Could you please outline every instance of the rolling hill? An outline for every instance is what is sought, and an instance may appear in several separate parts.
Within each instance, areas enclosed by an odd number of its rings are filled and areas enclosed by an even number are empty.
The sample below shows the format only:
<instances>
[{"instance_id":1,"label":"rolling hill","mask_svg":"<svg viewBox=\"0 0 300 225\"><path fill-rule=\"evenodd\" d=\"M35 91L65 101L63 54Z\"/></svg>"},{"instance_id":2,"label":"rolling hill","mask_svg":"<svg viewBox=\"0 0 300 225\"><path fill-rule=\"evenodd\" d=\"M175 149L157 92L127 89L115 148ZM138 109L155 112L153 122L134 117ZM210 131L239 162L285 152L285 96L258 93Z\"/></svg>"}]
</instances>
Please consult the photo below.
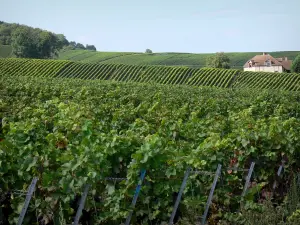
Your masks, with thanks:
<instances>
[{"instance_id":1,"label":"rolling hill","mask_svg":"<svg viewBox=\"0 0 300 225\"><path fill-rule=\"evenodd\" d=\"M110 64L114 63L115 64L143 65L156 65L179 66L185 66L193 68L198 68L205 67L207 57L211 56L212 53L195 54L189 53L156 53L150 54L140 53L108 52L96 52L84 50L68 50L70 51L61 52L59 58L63 60L69 60L79 62L97 63ZM231 67L237 69L241 69L246 61L256 55L261 54L261 52L242 52L240 53L225 53L230 57L231 63ZM285 56L293 60L300 52L300 51L283 51L281 52L271 52L268 53L275 57L281 57Z\"/></svg>"},{"instance_id":2,"label":"rolling hill","mask_svg":"<svg viewBox=\"0 0 300 225\"><path fill-rule=\"evenodd\" d=\"M29 59L18 59L8 58L6 59L0 59L0 72L2 75L43 77L62 78L75 78L83 80L108 80L126 82L148 83L159 84L177 85L200 86L204 86L239 89L272 89L290 91L300 91L300 74L294 73L278 73L256 72L245 72L235 69L196 68L172 66L150 65L107 64L91 63L74 62L67 60L51 60Z\"/></svg>"},{"instance_id":3,"label":"rolling hill","mask_svg":"<svg viewBox=\"0 0 300 225\"><path fill-rule=\"evenodd\" d=\"M178 66L184 66L192 68L198 68L205 67L207 57L211 56L213 53L192 54L194 53L157 53L149 54L133 52L106 52L83 50L69 50L60 52L58 59L63 60L68 60L76 62L89 63L114 64L141 65L155 65ZM241 52L239 53L225 53L230 57L231 63L231 67L234 69L241 69L246 61L258 54L261 54L261 52ZM300 52L300 51L283 51L281 52L269 52L272 56L277 57L281 57L285 56L293 60ZM11 46L0 45L0 58L11 57Z\"/></svg>"}]
</instances>

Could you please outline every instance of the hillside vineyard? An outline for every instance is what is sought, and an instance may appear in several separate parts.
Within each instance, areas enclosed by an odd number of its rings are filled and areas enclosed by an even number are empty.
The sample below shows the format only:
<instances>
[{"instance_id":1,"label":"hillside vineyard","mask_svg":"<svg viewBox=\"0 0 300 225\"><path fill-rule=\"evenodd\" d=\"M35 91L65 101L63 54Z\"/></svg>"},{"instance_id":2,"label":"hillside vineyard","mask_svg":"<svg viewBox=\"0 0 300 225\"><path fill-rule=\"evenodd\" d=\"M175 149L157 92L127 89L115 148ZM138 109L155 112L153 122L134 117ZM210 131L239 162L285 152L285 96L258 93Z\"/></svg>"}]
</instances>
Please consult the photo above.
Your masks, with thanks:
<instances>
[{"instance_id":1,"label":"hillside vineyard","mask_svg":"<svg viewBox=\"0 0 300 225\"><path fill-rule=\"evenodd\" d=\"M139 65L161 65L176 66L180 65L187 66L193 68L200 68L205 67L207 58L214 54L208 53L203 54L181 53L157 53L149 54L133 52L99 52L83 50L69 50L60 52L59 59L64 60L69 60L78 62L91 63L116 64ZM262 54L257 52L242 52L238 53L225 53L230 59L230 64L232 68L238 69L242 69L244 64L255 55ZM270 52L271 56L278 57L287 56L288 58L293 60L300 52L296 51L284 51L282 52Z\"/></svg>"},{"instance_id":2,"label":"hillside vineyard","mask_svg":"<svg viewBox=\"0 0 300 225\"><path fill-rule=\"evenodd\" d=\"M179 190L183 176L187 168L214 172L218 164L223 164L222 179L214 194L214 208L229 212L238 211L238 197L233 198L232 193L239 197L244 184L245 173L228 173L226 168L236 166L247 169L251 161L256 162L254 182L269 182L272 186L272 180L281 160L286 159L285 170L296 170L299 163L300 110L299 105L299 92L245 89L243 85L248 75L242 80L236 79L243 88L239 90L225 88L177 86L171 85L147 84L153 80L163 83L190 83L213 85L228 87L237 70L212 70L206 69L194 71L186 68L152 67L129 67L121 65L108 65L103 68L99 65L71 63L65 61L9 60L1 63L0 78L0 119L1 123L0 136L0 170L1 190L9 201L1 209L13 208L8 220L16 221L19 215L18 208L24 204L24 198L18 196L11 199L7 194L20 189L25 192L33 177L39 178L35 193L26 215L27 224L33 224L37 221L36 215L56 221L60 224L71 224L76 210L74 203L76 196L80 196L85 185L91 185L85 208L89 218L97 224L121 224L126 219L141 169L146 169L146 177L132 219L132 224L159 224L169 219L174 203L172 195ZM181 207L181 216L189 220L189 224L195 224L197 220L189 209L197 210L197 215L202 215L213 177L194 174L189 177ZM101 76L107 73L121 79L139 77L148 83L134 83L81 79L57 78L78 75L88 78L94 74ZM118 177L128 179L116 182L104 179L108 177ZM284 82L283 88L288 86L289 82Z\"/></svg>"},{"instance_id":3,"label":"hillside vineyard","mask_svg":"<svg viewBox=\"0 0 300 225\"><path fill-rule=\"evenodd\" d=\"M148 49L144 52L112 52L98 51L94 45L80 43L67 39L65 35L19 24L0 21L0 225L130 225L186 225L195 224L210 225L300 225L300 51L191 53L159 52ZM291 41L286 33L279 44ZM123 39L127 31L123 29L119 38ZM74 22L78 34L80 24ZM102 30L102 35L107 35L109 31ZM103 18L94 21L99 25ZM82 21L83 11L78 19ZM47 11L52 10L42 5ZM230 48L230 42L225 47Z\"/></svg>"},{"instance_id":4,"label":"hillside vineyard","mask_svg":"<svg viewBox=\"0 0 300 225\"><path fill-rule=\"evenodd\" d=\"M112 64L99 64L72 62L67 60L50 60L28 59L17 59L5 58L0 60L0 71L4 74L16 76L52 77L59 78L73 78L89 80L109 80L125 82L154 83L160 84L198 86L205 86L241 89L245 88L258 89L271 89L292 91L296 91L300 90L300 74L292 73L273 73L251 72L243 72L239 70L231 69L219 69L207 68L195 69L186 67L168 66L138 65Z\"/></svg>"},{"instance_id":5,"label":"hillside vineyard","mask_svg":"<svg viewBox=\"0 0 300 225\"><path fill-rule=\"evenodd\" d=\"M81 50L77 49L75 50L68 50L60 51L58 59L61 60L68 60L76 62L85 63L112 64L140 65L151 65L174 66L185 66L191 68L202 68L206 66L206 62L207 58L215 54L209 53L196 54L188 53L157 53L149 54L134 52L104 52L85 50ZM225 53L230 59L230 64L231 68L238 69L243 69L244 64L255 55L262 54L258 52L240 52L238 53ZM273 56L277 58L279 57L286 56L293 61L300 52L298 51L283 51L281 52L268 52ZM0 45L0 58L7 58L12 56L12 47L9 45Z\"/></svg>"}]
</instances>

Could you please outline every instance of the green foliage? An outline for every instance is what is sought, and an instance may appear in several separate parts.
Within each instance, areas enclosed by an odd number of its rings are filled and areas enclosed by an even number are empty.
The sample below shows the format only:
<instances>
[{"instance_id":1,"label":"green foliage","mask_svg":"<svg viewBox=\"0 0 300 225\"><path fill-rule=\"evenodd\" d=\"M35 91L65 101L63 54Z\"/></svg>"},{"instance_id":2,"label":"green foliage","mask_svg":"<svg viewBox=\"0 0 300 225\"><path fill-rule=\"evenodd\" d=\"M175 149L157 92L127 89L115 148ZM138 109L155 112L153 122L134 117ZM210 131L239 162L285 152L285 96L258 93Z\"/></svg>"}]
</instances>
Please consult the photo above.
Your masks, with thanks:
<instances>
[{"instance_id":1,"label":"green foliage","mask_svg":"<svg viewBox=\"0 0 300 225\"><path fill-rule=\"evenodd\" d=\"M144 66L134 65L110 64L77 63L64 60L33 60L13 59L0 59L0 64L4 65L0 69L7 74L15 75L38 76L54 76L64 78L97 79L102 80L110 80L126 82L135 82L196 86L210 86L226 88L243 89L247 88L256 89L274 89L292 91L296 91L300 90L300 75L295 73L277 73L255 72L242 72L238 70L230 69L223 69L209 68L193 69L186 67L156 66L142 65ZM94 54L97 58L97 52L93 52L86 50L86 54ZM113 54L107 54L107 57L118 57ZM76 50L74 58L79 57Z\"/></svg>"},{"instance_id":2,"label":"green foliage","mask_svg":"<svg viewBox=\"0 0 300 225\"><path fill-rule=\"evenodd\" d=\"M69 59L73 61L86 62L102 62L109 63L139 65L163 65L176 66L174 65L186 66L192 68L201 68L206 66L206 62L209 57L213 56L213 54L200 54L178 53L154 53L149 49L152 54L134 53L100 52L87 54L83 51L89 46L93 46L88 44L85 48L81 43L77 47L77 43L73 41L69 42L63 34L55 34L57 38L55 49L58 50L62 50L61 59ZM12 45L12 35L17 28L24 28L29 26L0 22L0 44L5 45ZM242 53L225 53L230 59L230 68L242 69L244 63L254 56L260 54L260 52L246 52ZM299 52L295 51L286 52L269 52L274 58L279 57L286 56L291 59L295 59ZM227 68L229 64L225 63L220 66ZM38 30L43 31L40 29L36 29L28 27L33 30ZM57 56L56 51L52 56ZM96 50L92 47L88 47L92 50ZM82 49L82 51L78 51L75 49ZM5 55L5 57L10 57L10 55ZM72 52L76 50L76 54ZM94 54L92 58L90 54ZM113 57L108 57L109 54ZM1 48L0 50L0 57L1 55ZM72 58L77 55L78 57Z\"/></svg>"},{"instance_id":3,"label":"green foliage","mask_svg":"<svg viewBox=\"0 0 300 225\"><path fill-rule=\"evenodd\" d=\"M12 47L13 53L16 57L25 58L38 58L39 54L38 55L37 38L36 33L31 29L28 27L20 27L15 30L14 31L12 35Z\"/></svg>"},{"instance_id":4,"label":"green foliage","mask_svg":"<svg viewBox=\"0 0 300 225\"><path fill-rule=\"evenodd\" d=\"M71 60L76 62L89 63L97 63L102 62L104 63L109 60L112 59L118 58L124 55L129 55L133 53L113 52L97 52L85 50L70 50L66 48L64 48L60 53L59 55L59 59L67 60ZM75 48L72 47L71 48L75 49ZM70 46L67 47L70 48L70 47Z\"/></svg>"},{"instance_id":5,"label":"green foliage","mask_svg":"<svg viewBox=\"0 0 300 225\"><path fill-rule=\"evenodd\" d=\"M218 68L229 69L230 67L230 61L229 57L222 52L219 52L214 55L215 56L210 56L207 60L206 65L207 67Z\"/></svg>"},{"instance_id":6,"label":"green foliage","mask_svg":"<svg viewBox=\"0 0 300 225\"><path fill-rule=\"evenodd\" d=\"M238 75L239 71L237 70L228 70L220 69L208 68L206 69L201 69L196 72L187 82L188 83L186 84L198 86L196 85L213 86L227 88L231 86L234 78Z\"/></svg>"},{"instance_id":7,"label":"green foliage","mask_svg":"<svg viewBox=\"0 0 300 225\"><path fill-rule=\"evenodd\" d=\"M13 29L12 27L5 24L6 23L1 23L0 26L0 44L5 45L10 45L11 43L11 36Z\"/></svg>"},{"instance_id":8,"label":"green foliage","mask_svg":"<svg viewBox=\"0 0 300 225\"><path fill-rule=\"evenodd\" d=\"M12 49L10 45L1 45L0 43L0 58L6 58L11 56L12 54Z\"/></svg>"},{"instance_id":9,"label":"green foliage","mask_svg":"<svg viewBox=\"0 0 300 225\"><path fill-rule=\"evenodd\" d=\"M69 42L63 34L56 34L43 30L19 24L1 23L0 26L0 45L9 45L13 48L13 52L16 57L27 58L41 58L39 59L48 58L52 58L58 56L58 51L64 48L69 45ZM71 42L69 49L85 49L85 47L79 43ZM95 50L94 45L88 45L90 49Z\"/></svg>"},{"instance_id":10,"label":"green foliage","mask_svg":"<svg viewBox=\"0 0 300 225\"><path fill-rule=\"evenodd\" d=\"M71 45L66 45L68 46L63 46L63 47L60 51L58 55L59 58L63 60L65 60L59 56L63 55L66 51L67 52L71 50L76 50L74 49L76 48Z\"/></svg>"},{"instance_id":11,"label":"green foliage","mask_svg":"<svg viewBox=\"0 0 300 225\"><path fill-rule=\"evenodd\" d=\"M288 224L293 225L298 225L300 222L300 209L296 209L298 210L294 211L292 215L288 217L287 222L288 220Z\"/></svg>"},{"instance_id":12,"label":"green foliage","mask_svg":"<svg viewBox=\"0 0 300 225\"><path fill-rule=\"evenodd\" d=\"M96 51L97 50L95 46L93 45L86 45L85 49L86 47L86 50Z\"/></svg>"},{"instance_id":13,"label":"green foliage","mask_svg":"<svg viewBox=\"0 0 300 225\"><path fill-rule=\"evenodd\" d=\"M300 74L296 73L278 73L256 72L241 72L236 78L233 84L232 85L233 88L240 89L248 88L259 89L278 89L292 91L299 91L300 89L300 84L299 82Z\"/></svg>"},{"instance_id":14,"label":"green foliage","mask_svg":"<svg viewBox=\"0 0 300 225\"><path fill-rule=\"evenodd\" d=\"M151 49L146 49L145 53L150 54L152 54L153 53Z\"/></svg>"},{"instance_id":15,"label":"green foliage","mask_svg":"<svg viewBox=\"0 0 300 225\"><path fill-rule=\"evenodd\" d=\"M86 49L84 45L80 43L76 43L75 48L76 49L81 49L85 50Z\"/></svg>"},{"instance_id":16,"label":"green foliage","mask_svg":"<svg viewBox=\"0 0 300 225\"><path fill-rule=\"evenodd\" d=\"M46 31L42 31L37 29L33 29L29 27L19 27L13 31L12 36L12 50L14 55L19 58L52 58L55 54L57 50L58 44L57 45L58 40L56 35Z\"/></svg>"},{"instance_id":17,"label":"green foliage","mask_svg":"<svg viewBox=\"0 0 300 225\"><path fill-rule=\"evenodd\" d=\"M68 46L69 44L69 42L63 34L58 34L56 35L57 39L57 45L56 43L57 49L61 49L65 46Z\"/></svg>"},{"instance_id":18,"label":"green foliage","mask_svg":"<svg viewBox=\"0 0 300 225\"><path fill-rule=\"evenodd\" d=\"M200 69L191 69L184 67L147 66L121 65L115 65L78 63L74 63L69 61L37 60L32 60L26 61L15 59L3 59L0 63L4 64L1 70L12 75L46 76L46 75L64 78L96 79L105 80L111 80L127 82L157 83L164 84L170 84L174 85L185 84L193 86L203 86L230 87L234 77L238 74L239 70L226 70L206 68ZM25 62L22 65L22 70L20 70L20 64L16 62Z\"/></svg>"},{"instance_id":19,"label":"green foliage","mask_svg":"<svg viewBox=\"0 0 300 225\"><path fill-rule=\"evenodd\" d=\"M292 72L299 73L300 73L300 53L295 59L292 64L291 68Z\"/></svg>"},{"instance_id":20,"label":"green foliage","mask_svg":"<svg viewBox=\"0 0 300 225\"><path fill-rule=\"evenodd\" d=\"M262 205L260 210L258 210L254 208L243 209L242 212L243 216L245 217L242 224L250 225L254 224L267 225L273 225L275 224L282 225L287 223L284 223L284 209L280 206L275 208L272 202L272 201L268 199Z\"/></svg>"},{"instance_id":21,"label":"green foliage","mask_svg":"<svg viewBox=\"0 0 300 225\"><path fill-rule=\"evenodd\" d=\"M39 56L35 58L53 58L54 55L58 53L56 51L59 49L56 47L61 47L59 46L63 45L58 43L58 39L56 35L52 33L43 31L39 33L39 40L37 46L39 54Z\"/></svg>"},{"instance_id":22,"label":"green foliage","mask_svg":"<svg viewBox=\"0 0 300 225\"><path fill-rule=\"evenodd\" d=\"M69 46L75 47L74 48L75 50L76 46L76 42L72 41L69 42Z\"/></svg>"},{"instance_id":23,"label":"green foliage","mask_svg":"<svg viewBox=\"0 0 300 225\"><path fill-rule=\"evenodd\" d=\"M123 222L127 214L141 167L147 169L146 178L132 220L133 224L153 224L168 221L173 206L172 193L179 190L183 174L188 166L199 170L214 171L220 162L224 168L231 166L232 159L236 159L236 167L249 168L249 159L257 162L255 168L256 179L261 183L271 181L283 155L287 160L285 171L296 170L300 162L298 156L300 128L299 93L224 89L212 88L200 88L147 84L109 82L78 79L62 79L45 77L8 75L11 67L7 66L4 72L0 70L1 99L0 104L0 116L2 123L0 150L0 179L2 194L14 190L26 190L33 176L39 177L36 192L26 216L27 224L35 224L37 214L46 219L70 223L74 215L69 203L76 194L80 194L86 182L91 184L91 190L85 208L97 224L119 224ZM236 211L238 202L229 193L241 193L244 173L229 173L222 171L222 185L216 189L212 211L217 212L220 218L224 212ZM211 177L191 175L182 200L182 212L184 217L187 210L197 206L201 216L212 179ZM10 204L14 212L8 217L13 225L18 215L18 210L23 203L24 199L13 194ZM127 177L127 181L116 183L103 180L105 176L120 177ZM21 64L34 63L38 61L23 59ZM101 202L94 202L93 197L101 197ZM209 219L216 221L214 212ZM22 60L16 60L20 66ZM91 213L96 207L97 213Z\"/></svg>"},{"instance_id":24,"label":"green foliage","mask_svg":"<svg viewBox=\"0 0 300 225\"><path fill-rule=\"evenodd\" d=\"M67 51L60 54L60 59L68 59L73 61L82 62L98 63L118 64L141 65L157 65L180 66L184 66L192 68L201 68L206 67L206 61L208 57L213 56L213 54L204 54L176 53L156 53L148 54L133 52L129 53L117 52L103 52L91 53L89 54L84 51L72 50ZM246 52L242 53L225 53L230 59L230 67L236 69L243 69L243 65L250 59L256 55L262 54L259 52ZM294 59L300 52L295 51L293 52L269 52L274 57L279 57L286 56L290 59ZM109 54L113 57L108 57Z\"/></svg>"},{"instance_id":25,"label":"green foliage","mask_svg":"<svg viewBox=\"0 0 300 225\"><path fill-rule=\"evenodd\" d=\"M241 224L251 225L253 224L270 225L276 224L281 225L285 224L288 225L293 225L300 224L300 194L299 177L295 175L286 194L284 201L278 204L278 199L274 199L268 198L259 203L256 203L252 200L248 202L242 206L241 213L237 214L228 214L224 217L228 220L225 220L219 223L224 225L233 223L237 224Z\"/></svg>"}]
</instances>

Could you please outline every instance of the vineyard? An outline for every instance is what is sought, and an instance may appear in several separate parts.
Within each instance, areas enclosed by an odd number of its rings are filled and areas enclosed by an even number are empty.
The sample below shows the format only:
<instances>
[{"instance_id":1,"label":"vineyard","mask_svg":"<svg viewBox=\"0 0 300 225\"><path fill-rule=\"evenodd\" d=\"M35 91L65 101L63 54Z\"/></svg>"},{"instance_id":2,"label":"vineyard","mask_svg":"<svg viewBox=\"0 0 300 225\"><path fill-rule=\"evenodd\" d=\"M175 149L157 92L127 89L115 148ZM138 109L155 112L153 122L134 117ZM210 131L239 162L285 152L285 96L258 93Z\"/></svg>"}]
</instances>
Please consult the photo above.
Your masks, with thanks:
<instances>
[{"instance_id":1,"label":"vineyard","mask_svg":"<svg viewBox=\"0 0 300 225\"><path fill-rule=\"evenodd\" d=\"M233 85L234 88L243 88L264 89L278 89L290 91L299 91L300 89L300 74L292 73L271 73L247 72L243 72L240 76L239 75Z\"/></svg>"},{"instance_id":2,"label":"vineyard","mask_svg":"<svg viewBox=\"0 0 300 225\"><path fill-rule=\"evenodd\" d=\"M123 65L121 64L101 64L79 63L63 60L44 60L10 59L0 59L0 69L3 73L12 75L35 76L43 76L62 78L96 79L99 80L110 80L126 82L156 83L177 85L177 84L197 86L206 86L229 87L233 78L238 74L238 70L227 70L203 68L204 69L193 69L185 67L152 66Z\"/></svg>"},{"instance_id":3,"label":"vineyard","mask_svg":"<svg viewBox=\"0 0 300 225\"><path fill-rule=\"evenodd\" d=\"M64 60L68 60L81 62L86 63L98 63L120 57L134 54L135 53L109 52L102 52L100 55L99 52L94 51L82 50L73 50L71 51L66 51L61 52L59 56L60 56L59 59Z\"/></svg>"},{"instance_id":4,"label":"vineyard","mask_svg":"<svg viewBox=\"0 0 300 225\"><path fill-rule=\"evenodd\" d=\"M185 86L160 85L166 83L178 84L185 83L197 84L201 78L206 85L213 83L224 88L237 71L219 70L220 80L213 69L197 70L193 75L193 70L188 68L124 66L97 65L74 63L63 61L15 60L11 66L5 66L10 60L0 63L0 119L1 123L0 138L0 214L12 224L16 224L20 210L24 202L24 196L18 194L25 192L33 177L39 177L36 189L25 218L24 224L57 224L71 224L76 210L76 202L86 184L91 185L81 223L92 221L96 224L121 224L126 218L141 169L146 169L146 175L132 220L132 224L157 224L168 221L174 204L174 193L178 192L186 168L190 167L196 170L215 171L219 163L225 168L230 167L249 168L251 161L255 162L255 173L251 185L266 191L270 189L274 180L274 174L284 158L286 171L297 171L299 164L300 109L298 104L300 96L298 92L291 92L263 90L231 89L207 87L196 88ZM224 220L238 209L238 204L245 173L229 171L225 169L214 195L213 203L209 216L210 223L216 223ZM192 225L203 212L213 177L194 174L189 177L184 193L184 199L180 204L180 215ZM101 71L106 69L111 73L94 73L86 74L87 78L93 74L100 77L106 74L113 80L123 80L131 75L131 80L148 82L157 81L161 84L132 83L92 80L59 78L85 74L79 71ZM127 178L117 182L103 179L107 177ZM168 80L164 81L164 72L168 74ZM16 73L30 76L15 76L13 69ZM56 69L46 74L51 66Z\"/></svg>"},{"instance_id":5,"label":"vineyard","mask_svg":"<svg viewBox=\"0 0 300 225\"><path fill-rule=\"evenodd\" d=\"M59 60L68 60L76 62L87 63L112 64L140 65L151 65L174 66L185 66L191 68L201 68L205 67L206 63L206 59L213 54L209 53L198 54L186 53L160 53L146 54L139 52L103 52L84 50L64 50L59 53ZM231 63L231 67L235 69L242 69L244 63L255 55L262 54L258 52L240 52L238 53L226 53L230 59ZM292 60L300 53L299 51L285 51L281 52L269 52L274 58L279 57L286 56ZM4 58L11 57L12 50L11 46L5 46L1 45L0 48L0 58Z\"/></svg>"},{"instance_id":6,"label":"vineyard","mask_svg":"<svg viewBox=\"0 0 300 225\"><path fill-rule=\"evenodd\" d=\"M256 89L271 89L291 91L298 91L300 86L300 75L295 73L275 73L253 72L244 72L232 69L228 70L207 68L195 69L187 67L167 66L139 65L113 64L106 64L86 63L74 62L66 60L49 60L27 59L14 59L6 58L0 60L0 70L5 74L14 76L19 75L25 76L42 77L72 78L98 80L111 80L125 82L151 83L175 85L202 86L210 86L226 88L243 89L247 88Z\"/></svg>"},{"instance_id":7,"label":"vineyard","mask_svg":"<svg viewBox=\"0 0 300 225\"><path fill-rule=\"evenodd\" d=\"M149 54L139 53L135 53L93 52L82 50L70 50L61 53L59 59L75 61L80 62L114 64L142 65L154 65L181 66L179 65L186 66L192 68L200 68L205 67L207 58L213 54L202 54L180 53L159 53ZM262 54L258 52L246 52L244 53L226 53L231 61L231 67L236 69L240 69L243 67L244 63L255 55ZM271 55L275 57L281 57L284 55L291 59L293 59L300 53L296 51L286 52L270 52Z\"/></svg>"}]
</instances>

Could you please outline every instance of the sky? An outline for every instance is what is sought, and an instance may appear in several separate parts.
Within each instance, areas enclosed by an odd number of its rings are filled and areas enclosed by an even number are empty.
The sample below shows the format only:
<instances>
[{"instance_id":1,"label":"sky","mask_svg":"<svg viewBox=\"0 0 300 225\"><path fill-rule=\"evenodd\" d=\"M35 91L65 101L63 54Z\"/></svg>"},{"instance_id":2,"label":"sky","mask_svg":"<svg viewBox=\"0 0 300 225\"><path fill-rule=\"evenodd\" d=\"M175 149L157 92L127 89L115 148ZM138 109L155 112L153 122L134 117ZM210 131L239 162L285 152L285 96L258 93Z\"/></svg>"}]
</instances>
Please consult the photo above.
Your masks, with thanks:
<instances>
[{"instance_id":1,"label":"sky","mask_svg":"<svg viewBox=\"0 0 300 225\"><path fill-rule=\"evenodd\" d=\"M275 0L269 1L257 0L149 0L37 0L0 0L1 11L0 16L0 21L23 24L63 34L69 39L84 44L94 44L98 51L143 52L148 48L155 52L187 52L194 53L229 52L260 52L283 51L300 51L300 12L300 0Z\"/></svg>"}]
</instances>

